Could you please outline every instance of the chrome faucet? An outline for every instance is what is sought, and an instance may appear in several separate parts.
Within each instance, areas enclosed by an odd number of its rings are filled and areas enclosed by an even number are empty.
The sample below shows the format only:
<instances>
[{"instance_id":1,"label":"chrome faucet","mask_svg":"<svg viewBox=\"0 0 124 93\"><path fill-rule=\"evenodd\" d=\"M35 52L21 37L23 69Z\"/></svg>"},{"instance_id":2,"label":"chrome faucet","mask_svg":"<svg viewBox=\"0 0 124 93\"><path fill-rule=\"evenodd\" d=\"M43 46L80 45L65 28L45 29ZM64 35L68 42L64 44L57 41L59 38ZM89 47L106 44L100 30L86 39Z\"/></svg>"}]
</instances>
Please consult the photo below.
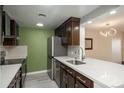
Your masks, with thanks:
<instances>
[{"instance_id":1,"label":"chrome faucet","mask_svg":"<svg viewBox=\"0 0 124 93\"><path fill-rule=\"evenodd\" d=\"M85 59L84 55L83 54L83 48L81 47L78 48L81 49L82 53L81 58L81 60Z\"/></svg>"},{"instance_id":2,"label":"chrome faucet","mask_svg":"<svg viewBox=\"0 0 124 93\"><path fill-rule=\"evenodd\" d=\"M82 60L85 58L83 54L83 48L81 47L79 47L78 52L79 56L80 54L80 48L82 53L81 56L81 58L78 58ZM76 55L75 59L76 61L78 57ZM77 53L76 51L75 54Z\"/></svg>"}]
</instances>

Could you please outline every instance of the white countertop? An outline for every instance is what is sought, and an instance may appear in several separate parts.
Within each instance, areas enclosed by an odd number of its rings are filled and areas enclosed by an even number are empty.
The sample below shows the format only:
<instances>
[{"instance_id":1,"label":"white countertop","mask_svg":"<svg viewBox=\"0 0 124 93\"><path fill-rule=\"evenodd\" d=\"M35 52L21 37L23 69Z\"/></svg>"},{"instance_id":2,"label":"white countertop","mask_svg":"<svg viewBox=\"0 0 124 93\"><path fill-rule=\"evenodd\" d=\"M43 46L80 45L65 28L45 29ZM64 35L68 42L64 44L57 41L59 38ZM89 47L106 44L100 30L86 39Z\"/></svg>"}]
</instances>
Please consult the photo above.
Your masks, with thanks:
<instances>
[{"instance_id":1,"label":"white countertop","mask_svg":"<svg viewBox=\"0 0 124 93\"><path fill-rule=\"evenodd\" d=\"M87 58L83 61L87 63L86 64L76 65L71 64L67 62L66 61L66 60L70 60L74 58L66 57L56 57L54 58L66 65L70 67L76 71L82 74L83 75L84 75L90 79L94 81L94 83L96 83L103 87L124 87L124 65L119 64L106 61L95 59L91 58Z\"/></svg>"},{"instance_id":2,"label":"white countertop","mask_svg":"<svg viewBox=\"0 0 124 93\"><path fill-rule=\"evenodd\" d=\"M20 69L21 65L22 64L16 64L12 65L0 65L0 88L7 88L8 86L11 82L18 71Z\"/></svg>"}]
</instances>

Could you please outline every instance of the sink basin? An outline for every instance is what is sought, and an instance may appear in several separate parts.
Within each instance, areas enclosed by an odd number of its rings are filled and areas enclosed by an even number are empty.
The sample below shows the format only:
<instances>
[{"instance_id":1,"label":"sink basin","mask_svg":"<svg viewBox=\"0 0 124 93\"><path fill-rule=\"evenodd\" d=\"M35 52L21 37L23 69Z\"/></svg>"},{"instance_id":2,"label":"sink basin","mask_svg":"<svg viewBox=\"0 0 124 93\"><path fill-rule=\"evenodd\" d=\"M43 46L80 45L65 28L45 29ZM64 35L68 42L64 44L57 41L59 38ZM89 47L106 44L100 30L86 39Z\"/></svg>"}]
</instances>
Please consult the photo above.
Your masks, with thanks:
<instances>
[{"instance_id":1,"label":"sink basin","mask_svg":"<svg viewBox=\"0 0 124 93\"><path fill-rule=\"evenodd\" d=\"M87 64L82 61L76 60L67 60L69 61L65 61L74 65L76 65Z\"/></svg>"}]
</instances>

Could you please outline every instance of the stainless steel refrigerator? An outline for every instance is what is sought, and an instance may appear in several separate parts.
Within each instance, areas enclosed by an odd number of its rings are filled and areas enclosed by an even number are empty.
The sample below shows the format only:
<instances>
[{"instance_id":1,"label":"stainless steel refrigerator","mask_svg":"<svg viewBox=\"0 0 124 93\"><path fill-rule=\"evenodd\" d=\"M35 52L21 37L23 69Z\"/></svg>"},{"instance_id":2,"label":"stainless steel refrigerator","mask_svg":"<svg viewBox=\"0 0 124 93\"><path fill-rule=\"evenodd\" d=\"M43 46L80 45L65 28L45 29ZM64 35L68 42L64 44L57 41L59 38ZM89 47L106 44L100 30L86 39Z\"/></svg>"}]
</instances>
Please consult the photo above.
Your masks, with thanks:
<instances>
[{"instance_id":1,"label":"stainless steel refrigerator","mask_svg":"<svg viewBox=\"0 0 124 93\"><path fill-rule=\"evenodd\" d=\"M49 77L53 80L53 75L54 63L55 65L54 61L54 57L61 56L67 56L67 47L63 46L62 47L61 41L62 41L60 37L55 36L51 36L53 37L48 38L47 45L47 50L48 54L47 59L47 68Z\"/></svg>"}]
</instances>

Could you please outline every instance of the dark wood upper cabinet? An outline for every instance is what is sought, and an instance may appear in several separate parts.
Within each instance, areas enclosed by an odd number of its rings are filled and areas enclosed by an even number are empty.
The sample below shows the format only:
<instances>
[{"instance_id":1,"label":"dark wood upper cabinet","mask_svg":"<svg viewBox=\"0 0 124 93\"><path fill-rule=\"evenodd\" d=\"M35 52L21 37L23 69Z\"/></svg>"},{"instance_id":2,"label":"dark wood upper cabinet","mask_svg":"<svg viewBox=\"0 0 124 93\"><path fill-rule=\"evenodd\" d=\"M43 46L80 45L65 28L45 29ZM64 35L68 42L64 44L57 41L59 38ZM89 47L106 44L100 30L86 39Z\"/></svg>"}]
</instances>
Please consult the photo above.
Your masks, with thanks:
<instances>
[{"instance_id":1,"label":"dark wood upper cabinet","mask_svg":"<svg viewBox=\"0 0 124 93\"><path fill-rule=\"evenodd\" d=\"M71 21L67 23L66 26L66 31L67 35L68 45L72 45L72 39L73 41L72 34L72 22Z\"/></svg>"},{"instance_id":2,"label":"dark wood upper cabinet","mask_svg":"<svg viewBox=\"0 0 124 93\"><path fill-rule=\"evenodd\" d=\"M2 13L2 24L3 28L2 26L4 36L6 37L9 36L10 37L11 36L10 27L10 20L11 20L8 14L4 11Z\"/></svg>"},{"instance_id":3,"label":"dark wood upper cabinet","mask_svg":"<svg viewBox=\"0 0 124 93\"><path fill-rule=\"evenodd\" d=\"M68 38L67 36L68 40L68 45L79 45L80 43L80 18L76 18L72 17L70 18L69 18L66 25L66 30L67 34Z\"/></svg>"},{"instance_id":4,"label":"dark wood upper cabinet","mask_svg":"<svg viewBox=\"0 0 124 93\"><path fill-rule=\"evenodd\" d=\"M62 39L62 45L79 45L80 43L80 18L72 17L71 17L70 18L63 23L63 24L56 28L55 33L55 35L61 37Z\"/></svg>"},{"instance_id":5,"label":"dark wood upper cabinet","mask_svg":"<svg viewBox=\"0 0 124 93\"><path fill-rule=\"evenodd\" d=\"M10 20L10 27L11 35L17 37L19 36L19 27L15 20Z\"/></svg>"},{"instance_id":6,"label":"dark wood upper cabinet","mask_svg":"<svg viewBox=\"0 0 124 93\"><path fill-rule=\"evenodd\" d=\"M63 37L62 36L60 29L61 28L57 28L56 30L55 28L55 36Z\"/></svg>"},{"instance_id":7,"label":"dark wood upper cabinet","mask_svg":"<svg viewBox=\"0 0 124 93\"><path fill-rule=\"evenodd\" d=\"M80 32L79 34L80 26L79 28L80 23L78 22L72 22L72 38L73 36L72 40L72 44L70 45L79 45L80 43Z\"/></svg>"},{"instance_id":8,"label":"dark wood upper cabinet","mask_svg":"<svg viewBox=\"0 0 124 93\"><path fill-rule=\"evenodd\" d=\"M3 45L10 45L8 46L18 45L19 30L19 27L15 20L12 20L9 16L4 10L2 13L2 31L4 39L3 41Z\"/></svg>"},{"instance_id":9,"label":"dark wood upper cabinet","mask_svg":"<svg viewBox=\"0 0 124 93\"><path fill-rule=\"evenodd\" d=\"M0 47L2 44L2 39L3 41L2 36L2 13L3 7L4 6L0 5Z\"/></svg>"}]
</instances>

